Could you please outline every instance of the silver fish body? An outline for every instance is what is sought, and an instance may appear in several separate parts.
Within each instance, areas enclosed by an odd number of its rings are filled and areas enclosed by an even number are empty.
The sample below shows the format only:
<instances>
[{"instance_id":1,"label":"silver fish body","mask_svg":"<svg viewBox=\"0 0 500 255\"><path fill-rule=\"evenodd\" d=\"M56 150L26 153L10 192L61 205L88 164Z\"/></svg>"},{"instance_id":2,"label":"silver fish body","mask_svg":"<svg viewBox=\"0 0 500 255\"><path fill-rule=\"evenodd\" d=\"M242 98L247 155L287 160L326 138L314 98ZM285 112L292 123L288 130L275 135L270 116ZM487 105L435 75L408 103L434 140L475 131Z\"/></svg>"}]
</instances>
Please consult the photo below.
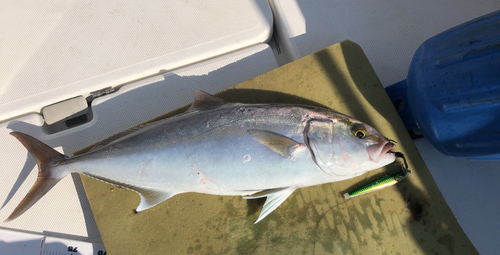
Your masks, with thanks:
<instances>
[{"instance_id":1,"label":"silver fish body","mask_svg":"<svg viewBox=\"0 0 500 255\"><path fill-rule=\"evenodd\" d=\"M137 211L145 210L179 193L194 192L218 195L242 195L246 198L268 197L257 222L261 220L284 201L295 189L319 184L345 180L391 163L396 158L389 151L393 144L373 128L350 117L325 109L304 106L230 103L201 91L195 91L195 102L186 113L175 116L123 132L106 140L87 153L73 157L52 156L50 166L45 170L39 166L45 164L37 159L40 171L52 179L60 179L72 172L80 173L136 191L142 197ZM24 134L16 133L16 137L26 145L22 140ZM10 219L18 216L16 209Z\"/></svg>"}]
</instances>

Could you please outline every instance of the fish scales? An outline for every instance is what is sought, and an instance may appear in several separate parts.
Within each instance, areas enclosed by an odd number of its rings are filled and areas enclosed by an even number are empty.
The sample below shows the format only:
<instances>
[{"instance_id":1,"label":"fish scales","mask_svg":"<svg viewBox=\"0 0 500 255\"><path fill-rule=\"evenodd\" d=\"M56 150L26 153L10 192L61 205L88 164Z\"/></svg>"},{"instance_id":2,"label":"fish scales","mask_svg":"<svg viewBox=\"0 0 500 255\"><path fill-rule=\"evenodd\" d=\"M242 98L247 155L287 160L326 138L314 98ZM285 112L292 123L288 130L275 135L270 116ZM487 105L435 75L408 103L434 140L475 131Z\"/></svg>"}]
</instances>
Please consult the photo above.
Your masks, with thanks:
<instances>
[{"instance_id":1,"label":"fish scales","mask_svg":"<svg viewBox=\"0 0 500 255\"><path fill-rule=\"evenodd\" d=\"M299 188L348 179L393 162L395 158L390 149L394 146L391 142L372 127L345 115L330 110L308 106L230 103L201 91L195 91L195 100L190 108L184 113L127 131L111 138L85 154L69 157L61 154L31 136L18 132L11 133L33 154L39 167L39 179L7 220L11 220L19 216L38 200L61 179L73 172L79 173L136 191L142 197L137 211L145 210L179 193L194 192L218 195L241 195L248 199L268 197L257 222L261 220L280 205L295 189Z\"/></svg>"},{"instance_id":2,"label":"fish scales","mask_svg":"<svg viewBox=\"0 0 500 255\"><path fill-rule=\"evenodd\" d=\"M186 115L164 121L163 125L151 126L122 138L117 142L101 148L91 154L75 157L63 163L69 169L77 169L87 175L131 184L140 187L148 187L164 190L174 190L178 193L187 192L215 193L223 195L235 195L248 194L256 190L284 187L297 184L300 180L317 174L317 167L311 159L310 153L304 150L299 159L294 161L286 160L256 140L246 131L250 129L263 129L281 134L302 141L305 124L302 118L309 110L304 108L263 105L259 106L231 105L221 109L196 113L192 116ZM169 130L163 127L173 121L175 126L169 126ZM228 167L239 171L220 171ZM218 116L233 115L231 120ZM206 129L205 121L211 121L210 127ZM208 185L199 179L208 180L212 185ZM285 112L293 115L274 115Z\"/></svg>"}]
</instances>

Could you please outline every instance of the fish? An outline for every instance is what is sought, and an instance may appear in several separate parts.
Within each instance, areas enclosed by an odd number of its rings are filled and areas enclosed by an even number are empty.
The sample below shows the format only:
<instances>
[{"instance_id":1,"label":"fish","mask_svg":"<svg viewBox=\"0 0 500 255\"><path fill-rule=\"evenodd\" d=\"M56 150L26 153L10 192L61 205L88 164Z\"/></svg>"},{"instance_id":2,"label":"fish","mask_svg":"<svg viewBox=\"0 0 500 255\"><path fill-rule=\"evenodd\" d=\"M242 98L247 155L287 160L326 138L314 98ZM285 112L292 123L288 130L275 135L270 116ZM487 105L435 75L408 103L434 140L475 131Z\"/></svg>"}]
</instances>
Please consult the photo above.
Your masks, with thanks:
<instances>
[{"instance_id":1,"label":"fish","mask_svg":"<svg viewBox=\"0 0 500 255\"><path fill-rule=\"evenodd\" d=\"M411 172L411 171L403 166L401 170L385 176L378 179L362 186L350 192L344 194L344 198L347 200L351 198L366 194L394 185L398 183L407 177ZM405 163L406 165L406 160Z\"/></svg>"},{"instance_id":2,"label":"fish","mask_svg":"<svg viewBox=\"0 0 500 255\"><path fill-rule=\"evenodd\" d=\"M96 144L86 153L70 157L62 154L30 135L14 131L10 133L21 142L35 159L38 166L38 178L24 198L5 221L13 220L26 211L62 179L72 173L78 173L134 191L139 195L141 200L136 210L138 212L148 209L178 194L190 192L230 196L241 196L245 199L267 198L256 222L261 221L289 197L295 189L349 179L392 163L395 159L394 153L390 151L394 144L372 127L344 114L318 107L281 104L250 104L229 102L200 90L194 90L194 102L185 112L165 119L142 125L120 132Z\"/></svg>"}]
</instances>

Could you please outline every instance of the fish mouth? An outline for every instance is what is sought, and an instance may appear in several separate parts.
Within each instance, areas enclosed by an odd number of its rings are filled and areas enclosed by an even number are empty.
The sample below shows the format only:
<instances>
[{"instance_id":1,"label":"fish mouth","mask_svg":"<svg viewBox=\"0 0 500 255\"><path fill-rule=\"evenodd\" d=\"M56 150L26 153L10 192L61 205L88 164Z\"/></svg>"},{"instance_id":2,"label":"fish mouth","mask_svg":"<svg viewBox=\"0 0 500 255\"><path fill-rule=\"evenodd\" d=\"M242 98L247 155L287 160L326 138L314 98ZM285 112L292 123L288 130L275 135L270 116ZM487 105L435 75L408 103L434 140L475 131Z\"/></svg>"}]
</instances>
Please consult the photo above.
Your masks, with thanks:
<instances>
[{"instance_id":1,"label":"fish mouth","mask_svg":"<svg viewBox=\"0 0 500 255\"><path fill-rule=\"evenodd\" d=\"M368 146L367 149L366 149L371 161L373 161L377 163L387 154L391 154L393 153L389 151L394 147L393 143L389 141L385 141L385 142L372 145Z\"/></svg>"}]
</instances>

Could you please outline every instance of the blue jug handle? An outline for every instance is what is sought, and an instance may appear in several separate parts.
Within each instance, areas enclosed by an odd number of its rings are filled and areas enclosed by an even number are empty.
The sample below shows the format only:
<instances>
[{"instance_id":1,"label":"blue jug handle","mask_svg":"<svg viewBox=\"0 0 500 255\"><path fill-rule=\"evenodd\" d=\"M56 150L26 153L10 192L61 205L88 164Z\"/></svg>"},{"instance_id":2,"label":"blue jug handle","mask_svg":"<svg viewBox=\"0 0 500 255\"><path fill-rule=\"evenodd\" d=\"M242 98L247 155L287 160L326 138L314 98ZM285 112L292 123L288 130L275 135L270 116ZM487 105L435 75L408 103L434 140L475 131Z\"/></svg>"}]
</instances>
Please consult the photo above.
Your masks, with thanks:
<instances>
[{"instance_id":1,"label":"blue jug handle","mask_svg":"<svg viewBox=\"0 0 500 255\"><path fill-rule=\"evenodd\" d=\"M410 106L407 99L408 94L407 93L407 84L405 79L401 81L396 83L385 88L386 92L389 96L392 102L404 124L407 129L410 130L416 129L418 128L412 116Z\"/></svg>"}]
</instances>

